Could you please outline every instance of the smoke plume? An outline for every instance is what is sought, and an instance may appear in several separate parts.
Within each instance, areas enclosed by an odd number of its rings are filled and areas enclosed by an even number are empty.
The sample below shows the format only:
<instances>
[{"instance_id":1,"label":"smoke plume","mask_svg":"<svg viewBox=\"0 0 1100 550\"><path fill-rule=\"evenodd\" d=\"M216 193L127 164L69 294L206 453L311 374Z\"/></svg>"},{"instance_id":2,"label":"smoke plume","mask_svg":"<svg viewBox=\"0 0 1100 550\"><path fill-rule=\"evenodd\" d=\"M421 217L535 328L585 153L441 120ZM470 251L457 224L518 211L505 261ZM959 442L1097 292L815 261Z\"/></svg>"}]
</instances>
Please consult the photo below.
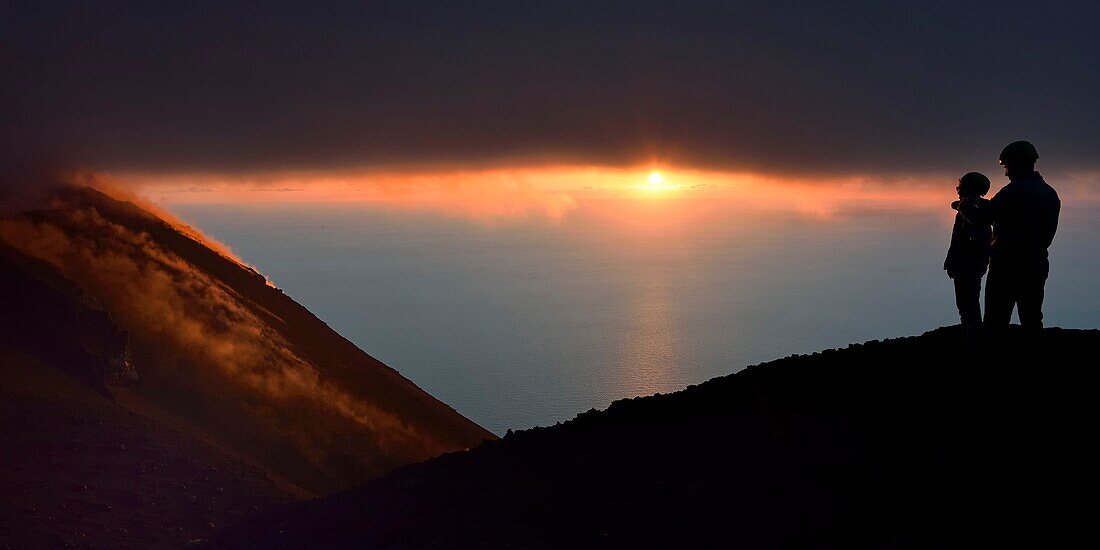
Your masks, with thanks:
<instances>
[{"instance_id":1,"label":"smoke plume","mask_svg":"<svg viewBox=\"0 0 1100 550\"><path fill-rule=\"evenodd\" d=\"M357 470L362 478L377 474L376 456L409 452L425 458L436 452L439 442L365 395L343 388L325 376L322 368L304 357L278 326L279 320L223 282L144 232L109 219L94 205L83 204L71 194L57 193L16 215L0 215L0 241L23 254L47 262L99 300L119 325L151 349L139 371L162 386L175 384L196 401L243 416L233 419L265 434L265 442L286 441L317 471ZM176 226L181 233L207 245L211 242L183 224ZM55 179L41 187L63 188L69 182ZM372 441L374 457L364 450L364 441ZM218 252L233 260L224 247ZM96 183L87 177L79 182Z\"/></svg>"}]
</instances>

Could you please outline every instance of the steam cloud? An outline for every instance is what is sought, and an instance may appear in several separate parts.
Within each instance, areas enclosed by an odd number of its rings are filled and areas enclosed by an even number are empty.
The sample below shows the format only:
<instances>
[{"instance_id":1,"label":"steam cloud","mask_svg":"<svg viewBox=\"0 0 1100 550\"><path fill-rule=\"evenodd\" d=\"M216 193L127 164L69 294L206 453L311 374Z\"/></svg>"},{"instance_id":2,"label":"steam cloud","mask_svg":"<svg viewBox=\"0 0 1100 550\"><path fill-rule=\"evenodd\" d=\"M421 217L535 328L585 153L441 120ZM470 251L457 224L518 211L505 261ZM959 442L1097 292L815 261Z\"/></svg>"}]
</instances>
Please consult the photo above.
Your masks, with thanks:
<instances>
[{"instance_id":1,"label":"steam cloud","mask_svg":"<svg viewBox=\"0 0 1100 550\"><path fill-rule=\"evenodd\" d=\"M147 233L137 232L109 220L92 207L74 207L55 197L49 207L32 216L0 216L0 241L29 256L44 260L98 298L123 329L149 341L166 342L168 349L186 359L196 372L173 374L210 391L240 395L244 401L252 403L252 420L295 441L299 451L320 470L332 459L325 450L333 447L334 433L309 424L351 423L372 434L383 449L391 445L432 445L410 425L361 396L355 396L327 382L316 367L303 359L286 338L252 310L246 300L231 288L157 243ZM296 418L279 420L258 413L264 403L307 413Z\"/></svg>"}]
</instances>

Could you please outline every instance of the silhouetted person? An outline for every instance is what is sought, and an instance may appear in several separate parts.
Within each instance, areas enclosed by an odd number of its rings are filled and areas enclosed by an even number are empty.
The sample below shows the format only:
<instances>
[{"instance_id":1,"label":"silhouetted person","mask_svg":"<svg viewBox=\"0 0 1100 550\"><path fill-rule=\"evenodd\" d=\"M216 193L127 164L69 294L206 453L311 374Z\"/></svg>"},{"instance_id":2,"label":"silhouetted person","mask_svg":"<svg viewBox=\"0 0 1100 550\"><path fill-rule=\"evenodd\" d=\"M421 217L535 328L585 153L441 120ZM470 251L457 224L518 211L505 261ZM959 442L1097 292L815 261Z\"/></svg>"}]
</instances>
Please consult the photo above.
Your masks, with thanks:
<instances>
[{"instance_id":1,"label":"silhouetted person","mask_svg":"<svg viewBox=\"0 0 1100 550\"><path fill-rule=\"evenodd\" d=\"M1038 156L1035 146L1025 141L1017 141L1006 146L1001 153L1000 161L1010 182L991 199L988 210L979 208L969 201L962 201L959 209L964 218L982 223L993 222L993 240L990 265L986 286L985 326L992 331L999 331L1009 324L1014 306L1017 310L1022 328L1034 335L1040 333L1043 327L1042 307L1046 280L1049 272L1048 250L1056 233L1060 208L1060 200L1055 190L1033 169Z\"/></svg>"},{"instance_id":2,"label":"silhouetted person","mask_svg":"<svg viewBox=\"0 0 1100 550\"><path fill-rule=\"evenodd\" d=\"M952 207L958 209L961 202L966 202L972 211L975 221L969 220L961 214L956 214L949 249L943 266L954 283L956 303L968 342L978 342L982 329L982 322L980 302L981 280L988 268L991 253L992 233L989 217L990 201L983 198L990 190L990 181L985 175L971 171L960 178L956 189L960 200L953 203Z\"/></svg>"}]
</instances>

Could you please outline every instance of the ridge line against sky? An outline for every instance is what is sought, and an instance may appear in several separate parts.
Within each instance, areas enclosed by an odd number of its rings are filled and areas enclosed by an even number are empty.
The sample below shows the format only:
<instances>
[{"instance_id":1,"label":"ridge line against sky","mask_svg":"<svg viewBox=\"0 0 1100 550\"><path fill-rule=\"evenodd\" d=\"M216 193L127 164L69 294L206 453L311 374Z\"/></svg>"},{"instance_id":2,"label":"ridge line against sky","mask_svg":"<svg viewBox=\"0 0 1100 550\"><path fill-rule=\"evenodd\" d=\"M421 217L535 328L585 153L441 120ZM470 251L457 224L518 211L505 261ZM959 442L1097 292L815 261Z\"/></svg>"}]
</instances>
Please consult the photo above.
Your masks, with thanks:
<instances>
[{"instance_id":1,"label":"ridge line against sky","mask_svg":"<svg viewBox=\"0 0 1100 550\"><path fill-rule=\"evenodd\" d=\"M797 2L403 2L310 4L311 10L292 3L237 3L20 2L8 7L0 25L0 67L6 81L0 94L0 146L9 158L32 154L107 170L239 172L408 165L583 164L618 167L664 162L699 169L771 173L836 174L921 170L954 173L973 169L974 159L993 159L1004 142L1024 138L1035 141L1045 159L1067 171L1097 171L1095 152L1100 146L1100 40L1093 27L1100 10L1098 3L898 3L852 2L837 6Z\"/></svg>"}]
</instances>

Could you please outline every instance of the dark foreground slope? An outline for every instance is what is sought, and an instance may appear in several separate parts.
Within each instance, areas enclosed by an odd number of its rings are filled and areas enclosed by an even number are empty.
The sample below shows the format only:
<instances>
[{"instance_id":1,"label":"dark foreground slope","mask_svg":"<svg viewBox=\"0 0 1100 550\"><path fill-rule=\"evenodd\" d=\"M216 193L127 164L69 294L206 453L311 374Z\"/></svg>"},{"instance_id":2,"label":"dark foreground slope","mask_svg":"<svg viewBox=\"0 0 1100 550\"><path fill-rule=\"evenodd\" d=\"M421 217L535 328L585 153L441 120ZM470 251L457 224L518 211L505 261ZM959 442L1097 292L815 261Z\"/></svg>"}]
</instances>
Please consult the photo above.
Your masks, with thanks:
<instances>
[{"instance_id":1,"label":"dark foreground slope","mask_svg":"<svg viewBox=\"0 0 1100 550\"><path fill-rule=\"evenodd\" d=\"M1095 351L1100 343L1100 332L1052 329L1039 347L1022 345L1014 332L998 353L978 357L957 345L958 331L947 327L923 335L778 360L672 394L616 402L606 411L586 413L565 424L516 433L473 449L407 467L357 489L320 500L300 502L227 530L217 542L225 547L328 547L407 548L640 546L673 548L688 545L743 547L865 546L892 547L963 546L1032 538L1050 545L1082 532L1093 511L1083 479L1094 464L1087 451L1094 436Z\"/></svg>"}]
</instances>

